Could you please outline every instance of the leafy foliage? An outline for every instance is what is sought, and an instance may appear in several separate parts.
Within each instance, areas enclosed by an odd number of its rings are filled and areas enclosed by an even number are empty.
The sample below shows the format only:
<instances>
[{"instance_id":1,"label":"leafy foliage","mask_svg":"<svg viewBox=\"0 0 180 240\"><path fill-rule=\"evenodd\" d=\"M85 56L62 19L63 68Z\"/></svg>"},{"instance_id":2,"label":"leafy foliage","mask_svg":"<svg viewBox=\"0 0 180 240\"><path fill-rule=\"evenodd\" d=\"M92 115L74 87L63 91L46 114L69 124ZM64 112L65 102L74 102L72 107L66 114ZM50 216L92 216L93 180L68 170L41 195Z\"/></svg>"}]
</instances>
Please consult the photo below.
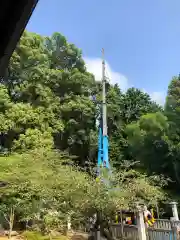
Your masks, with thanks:
<instances>
[{"instance_id":1,"label":"leafy foliage","mask_svg":"<svg viewBox=\"0 0 180 240\"><path fill-rule=\"evenodd\" d=\"M86 219L87 216L91 216L97 212L103 212L104 215L109 216L118 209L126 207L133 208L133 202L141 201L145 203L153 203L153 201L162 200L164 195L159 188L155 187L147 176L142 176L136 172L128 169L125 167L123 171L112 175L110 180L113 184L113 187L110 191L109 186L97 181L86 173L83 173L77 168L63 164L63 159L59 153L37 149L29 153L19 154L15 154L9 157L0 157L1 168L0 173L0 178L8 185L1 190L1 206L7 206L8 201L11 204L22 221L23 220L37 219L42 229L43 223L49 228L65 226L69 215L71 215L72 223L77 221L77 219ZM2 209L4 212L9 210Z\"/></svg>"},{"instance_id":2,"label":"leafy foliage","mask_svg":"<svg viewBox=\"0 0 180 240\"><path fill-rule=\"evenodd\" d=\"M175 77L170 84L165 109L153 102L148 94L134 88L128 89L126 93L122 93L118 85L107 84L107 96L108 130L110 149L110 162L114 169L110 177L111 189L105 184L96 181L91 171L97 160L97 123L100 118L101 106L100 102L101 96L101 83L95 81L94 76L87 71L82 55L82 51L72 44L60 33L55 33L49 37L45 37L25 31L10 61L8 75L1 80L0 87L0 148L2 156L0 156L0 180L8 185L1 189L0 202L1 212L7 214L13 208L19 221L33 220L33 225L38 222L38 227L42 230L54 228L64 228L70 216L74 225L97 212L109 217L119 208L131 208L134 202L142 202L146 204L155 204L167 197L163 189L172 189L172 182L175 190L180 182L179 176L180 170L179 158L180 154L179 139L179 78ZM137 160L140 165L135 165Z\"/></svg>"}]
</instances>

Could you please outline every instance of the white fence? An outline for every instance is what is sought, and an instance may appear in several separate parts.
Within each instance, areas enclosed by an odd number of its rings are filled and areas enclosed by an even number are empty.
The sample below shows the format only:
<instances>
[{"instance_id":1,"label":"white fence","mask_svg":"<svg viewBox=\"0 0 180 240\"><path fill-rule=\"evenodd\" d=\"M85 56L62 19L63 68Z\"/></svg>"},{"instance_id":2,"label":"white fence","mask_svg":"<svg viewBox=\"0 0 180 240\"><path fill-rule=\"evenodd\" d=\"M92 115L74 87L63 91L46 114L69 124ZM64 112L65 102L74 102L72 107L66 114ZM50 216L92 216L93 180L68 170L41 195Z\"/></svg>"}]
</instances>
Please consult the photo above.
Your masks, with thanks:
<instances>
[{"instance_id":1,"label":"white fence","mask_svg":"<svg viewBox=\"0 0 180 240\"><path fill-rule=\"evenodd\" d=\"M180 221L173 221L161 219L158 219L152 228L147 228L146 231L146 236L147 240L180 240L180 235L178 229L179 226L180 228ZM116 224L112 224L111 227L114 240L115 239L140 240L139 238L138 231L138 226L134 225L126 225Z\"/></svg>"}]
</instances>

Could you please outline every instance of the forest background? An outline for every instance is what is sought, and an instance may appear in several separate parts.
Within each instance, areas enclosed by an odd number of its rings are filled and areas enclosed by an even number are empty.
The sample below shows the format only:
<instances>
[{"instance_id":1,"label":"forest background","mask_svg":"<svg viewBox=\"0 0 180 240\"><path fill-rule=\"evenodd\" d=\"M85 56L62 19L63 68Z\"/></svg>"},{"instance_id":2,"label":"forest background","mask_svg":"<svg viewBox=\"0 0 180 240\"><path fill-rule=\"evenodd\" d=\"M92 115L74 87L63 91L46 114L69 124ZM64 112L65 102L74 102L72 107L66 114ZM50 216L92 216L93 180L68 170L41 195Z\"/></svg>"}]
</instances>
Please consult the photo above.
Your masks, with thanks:
<instances>
[{"instance_id":1,"label":"forest background","mask_svg":"<svg viewBox=\"0 0 180 240\"><path fill-rule=\"evenodd\" d=\"M93 170L97 162L98 127L97 122L100 118L101 80L96 81L93 75L87 71L85 63L82 57L82 51L72 44L60 33L55 33L50 37L45 37L25 31L10 61L6 76L1 80L0 87L0 148L1 153L0 162L1 166L0 173L1 186L0 205L2 217L8 218L9 213L15 214L17 223L27 220L40 220L50 226L65 226L68 216L72 216L74 226L98 210L109 216L118 209L130 207L132 202L143 202L147 204L156 204L169 198L178 200L178 195L180 180L180 83L180 76L174 76L169 85L165 105L163 107L152 101L149 95L136 88L130 88L124 93L117 84L113 85L107 82L107 99L109 150L110 163L114 173L111 180L114 185L114 189L122 189L118 191L107 191L107 187L95 181ZM57 211L57 215L51 215L52 211Z\"/></svg>"}]
</instances>

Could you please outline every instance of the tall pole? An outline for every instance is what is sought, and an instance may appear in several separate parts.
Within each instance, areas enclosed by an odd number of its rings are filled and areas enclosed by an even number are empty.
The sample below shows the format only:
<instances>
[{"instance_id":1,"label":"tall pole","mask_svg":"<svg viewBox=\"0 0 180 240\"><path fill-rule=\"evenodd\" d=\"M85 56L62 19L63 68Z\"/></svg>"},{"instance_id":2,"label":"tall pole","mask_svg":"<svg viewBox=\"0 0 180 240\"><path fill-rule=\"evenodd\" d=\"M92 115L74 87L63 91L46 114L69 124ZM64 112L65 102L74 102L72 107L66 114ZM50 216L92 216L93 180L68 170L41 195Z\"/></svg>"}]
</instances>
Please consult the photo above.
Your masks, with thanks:
<instances>
[{"instance_id":1,"label":"tall pole","mask_svg":"<svg viewBox=\"0 0 180 240\"><path fill-rule=\"evenodd\" d=\"M101 119L99 127L98 146L98 174L97 172L98 176L100 172L100 167L104 167L108 169L110 168L109 161L108 151L109 145L108 141L107 128L107 117L106 98L106 84L105 69L104 50L103 48L102 51L102 96L101 115Z\"/></svg>"},{"instance_id":2,"label":"tall pole","mask_svg":"<svg viewBox=\"0 0 180 240\"><path fill-rule=\"evenodd\" d=\"M104 53L104 49L102 49L102 105L103 103L102 109L103 107L102 111L102 115L103 127L103 136L107 136L107 116L106 101L106 85L105 70L105 66Z\"/></svg>"},{"instance_id":3,"label":"tall pole","mask_svg":"<svg viewBox=\"0 0 180 240\"><path fill-rule=\"evenodd\" d=\"M102 49L102 120L103 124L102 131L102 135L103 155L103 166L109 169L109 161L108 150L109 146L108 142L107 125L107 114L106 97L106 85L105 68L104 51L104 49Z\"/></svg>"}]
</instances>

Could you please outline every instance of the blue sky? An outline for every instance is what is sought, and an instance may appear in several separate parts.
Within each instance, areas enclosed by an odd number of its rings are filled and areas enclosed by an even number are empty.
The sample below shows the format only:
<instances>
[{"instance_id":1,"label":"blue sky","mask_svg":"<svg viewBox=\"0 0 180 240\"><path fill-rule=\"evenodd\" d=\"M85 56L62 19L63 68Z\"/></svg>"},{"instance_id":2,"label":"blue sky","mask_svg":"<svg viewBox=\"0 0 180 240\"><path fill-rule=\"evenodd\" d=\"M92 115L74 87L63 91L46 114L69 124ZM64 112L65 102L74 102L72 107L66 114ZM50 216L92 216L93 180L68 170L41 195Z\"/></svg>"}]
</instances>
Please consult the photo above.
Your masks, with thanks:
<instances>
[{"instance_id":1,"label":"blue sky","mask_svg":"<svg viewBox=\"0 0 180 240\"><path fill-rule=\"evenodd\" d=\"M101 72L100 60L101 54L101 48L105 48L105 57L107 61L107 72L112 82L118 82L123 89L133 86L148 92L155 100L162 103L167 91L168 84L172 77L180 72L180 0L89 0L68 0L64 1L56 0L40 0L27 27L28 30L44 35L51 35L54 31L59 32L66 36L69 42L76 44L82 50L89 70L94 73L98 79Z\"/></svg>"}]
</instances>

